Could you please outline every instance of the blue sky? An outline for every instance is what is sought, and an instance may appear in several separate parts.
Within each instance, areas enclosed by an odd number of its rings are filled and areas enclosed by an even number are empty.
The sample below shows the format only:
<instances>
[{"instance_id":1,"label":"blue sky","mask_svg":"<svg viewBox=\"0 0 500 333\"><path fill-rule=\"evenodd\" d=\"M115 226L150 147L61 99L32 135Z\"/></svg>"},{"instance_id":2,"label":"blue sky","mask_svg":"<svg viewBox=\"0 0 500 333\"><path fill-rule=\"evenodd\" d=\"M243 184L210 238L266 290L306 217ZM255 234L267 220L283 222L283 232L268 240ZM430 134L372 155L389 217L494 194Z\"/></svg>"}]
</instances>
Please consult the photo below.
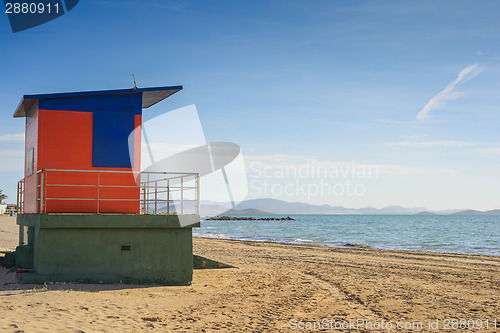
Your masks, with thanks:
<instances>
[{"instance_id":1,"label":"blue sky","mask_svg":"<svg viewBox=\"0 0 500 333\"><path fill-rule=\"evenodd\" d=\"M13 34L5 14L0 15L1 74L0 85L0 185L14 202L16 181L22 178L23 156L20 133L24 132L24 122L11 116L23 94L123 88L132 87L132 72L141 87L183 84L184 90L145 113L146 117L195 103L208 141L232 141L242 146L252 184L248 198L270 196L284 200L353 207L399 205L434 209L473 208L482 210L499 208L498 168L500 160L499 114L500 96L500 4L496 1L294 1L107 1L83 0L68 14L39 27ZM363 195L280 193L279 187L298 183L294 175L278 173L283 168L298 169L307 165L332 170L377 167L378 175L370 177L301 177L300 184L361 184L364 189ZM265 184L275 185L275 194L259 190ZM272 176L266 178L261 172L265 166Z\"/></svg>"}]
</instances>

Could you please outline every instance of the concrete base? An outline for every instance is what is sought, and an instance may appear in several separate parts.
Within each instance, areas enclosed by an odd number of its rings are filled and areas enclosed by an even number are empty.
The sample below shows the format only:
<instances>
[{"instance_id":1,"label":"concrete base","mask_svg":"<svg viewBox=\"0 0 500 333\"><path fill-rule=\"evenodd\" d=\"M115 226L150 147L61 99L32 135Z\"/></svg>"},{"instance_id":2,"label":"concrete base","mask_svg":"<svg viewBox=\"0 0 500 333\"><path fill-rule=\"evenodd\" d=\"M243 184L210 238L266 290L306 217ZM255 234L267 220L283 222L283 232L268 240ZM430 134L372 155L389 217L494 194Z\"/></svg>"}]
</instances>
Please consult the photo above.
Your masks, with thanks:
<instances>
[{"instance_id":1,"label":"concrete base","mask_svg":"<svg viewBox=\"0 0 500 333\"><path fill-rule=\"evenodd\" d=\"M59 282L121 283L152 283L168 285L188 285L192 282L193 264L192 241L192 227L199 227L199 215L116 215L84 214L80 215L68 214L20 214L16 221L22 228L27 227L32 230L28 234L28 244L33 245L33 272L19 274L20 281L28 283Z\"/></svg>"},{"instance_id":2,"label":"concrete base","mask_svg":"<svg viewBox=\"0 0 500 333\"><path fill-rule=\"evenodd\" d=\"M22 245L16 247L15 256L15 266L19 268L28 269L32 269L33 267L33 246L31 245Z\"/></svg>"}]
</instances>

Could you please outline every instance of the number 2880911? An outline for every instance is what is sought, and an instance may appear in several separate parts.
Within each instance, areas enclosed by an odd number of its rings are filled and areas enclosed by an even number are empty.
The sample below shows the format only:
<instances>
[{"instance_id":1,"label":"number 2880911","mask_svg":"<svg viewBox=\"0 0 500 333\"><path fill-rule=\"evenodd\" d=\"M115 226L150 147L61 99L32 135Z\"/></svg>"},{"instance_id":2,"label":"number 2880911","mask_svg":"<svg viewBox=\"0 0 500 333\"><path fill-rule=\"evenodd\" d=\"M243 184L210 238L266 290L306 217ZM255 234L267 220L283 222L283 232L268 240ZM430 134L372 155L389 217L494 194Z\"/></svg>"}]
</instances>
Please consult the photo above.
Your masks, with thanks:
<instances>
[{"instance_id":1,"label":"number 2880911","mask_svg":"<svg viewBox=\"0 0 500 333\"><path fill-rule=\"evenodd\" d=\"M48 14L59 13L60 8L59 3L52 4L48 3L47 4L40 2L41 3L31 2L30 3L24 2L25 3L17 2L9 2L5 4L5 13L8 14Z\"/></svg>"}]
</instances>

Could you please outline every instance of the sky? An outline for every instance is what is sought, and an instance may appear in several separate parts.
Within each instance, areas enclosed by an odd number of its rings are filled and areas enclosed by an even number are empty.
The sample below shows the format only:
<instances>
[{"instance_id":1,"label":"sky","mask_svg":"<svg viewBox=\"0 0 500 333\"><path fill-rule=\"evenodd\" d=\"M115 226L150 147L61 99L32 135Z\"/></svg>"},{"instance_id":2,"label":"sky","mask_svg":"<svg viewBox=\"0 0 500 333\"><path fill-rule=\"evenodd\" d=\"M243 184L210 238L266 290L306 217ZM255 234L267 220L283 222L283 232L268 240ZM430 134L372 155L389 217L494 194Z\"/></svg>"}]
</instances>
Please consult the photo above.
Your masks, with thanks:
<instances>
[{"instance_id":1,"label":"sky","mask_svg":"<svg viewBox=\"0 0 500 333\"><path fill-rule=\"evenodd\" d=\"M167 111L194 104L207 141L226 141L241 146L248 178L248 198L270 197L283 200L357 208L396 205L437 210L466 208L484 210L500 208L499 168L500 162L500 26L498 1L312 1L300 0L238 1L167 1L163 0L121 1L85 0L64 16L29 30L12 33L6 13L0 13L0 187L9 197L6 202L15 202L17 181L23 177L24 120L11 118L23 94L131 88L133 72L139 87L183 85L185 89L150 109L144 110L145 120Z\"/></svg>"}]
</instances>

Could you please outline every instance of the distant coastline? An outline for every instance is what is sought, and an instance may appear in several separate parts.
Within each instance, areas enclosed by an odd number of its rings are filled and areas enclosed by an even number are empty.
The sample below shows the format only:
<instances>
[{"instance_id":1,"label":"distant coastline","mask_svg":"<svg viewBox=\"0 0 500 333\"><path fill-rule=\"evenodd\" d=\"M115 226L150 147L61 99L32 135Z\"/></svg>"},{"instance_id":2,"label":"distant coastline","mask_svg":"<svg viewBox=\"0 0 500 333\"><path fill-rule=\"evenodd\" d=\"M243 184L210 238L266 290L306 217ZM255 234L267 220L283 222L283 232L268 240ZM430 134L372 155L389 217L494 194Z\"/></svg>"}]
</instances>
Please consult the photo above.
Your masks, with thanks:
<instances>
[{"instance_id":1,"label":"distant coastline","mask_svg":"<svg viewBox=\"0 0 500 333\"><path fill-rule=\"evenodd\" d=\"M429 216L407 215L328 215L311 214L307 215L290 214L291 220L277 220L275 215L267 216L256 215L254 219L249 219L253 216L245 216L243 220L237 219L218 219L202 222L200 228L193 229L193 236L214 238L235 239L251 241L264 241L299 244L312 244L344 247L348 244L356 244L360 246L368 246L373 248L403 250L469 254L500 255L499 235L500 215L433 215Z\"/></svg>"},{"instance_id":2,"label":"distant coastline","mask_svg":"<svg viewBox=\"0 0 500 333\"><path fill-rule=\"evenodd\" d=\"M482 211L470 209L432 210L422 207L409 208L400 206L390 206L378 209L373 207L357 208L348 208L339 206L321 205L314 205L298 202L288 202L276 199L266 198L262 199L256 199L246 200L233 207L227 202L201 202L201 215L209 216L220 215L321 215L500 215L500 209Z\"/></svg>"}]
</instances>

